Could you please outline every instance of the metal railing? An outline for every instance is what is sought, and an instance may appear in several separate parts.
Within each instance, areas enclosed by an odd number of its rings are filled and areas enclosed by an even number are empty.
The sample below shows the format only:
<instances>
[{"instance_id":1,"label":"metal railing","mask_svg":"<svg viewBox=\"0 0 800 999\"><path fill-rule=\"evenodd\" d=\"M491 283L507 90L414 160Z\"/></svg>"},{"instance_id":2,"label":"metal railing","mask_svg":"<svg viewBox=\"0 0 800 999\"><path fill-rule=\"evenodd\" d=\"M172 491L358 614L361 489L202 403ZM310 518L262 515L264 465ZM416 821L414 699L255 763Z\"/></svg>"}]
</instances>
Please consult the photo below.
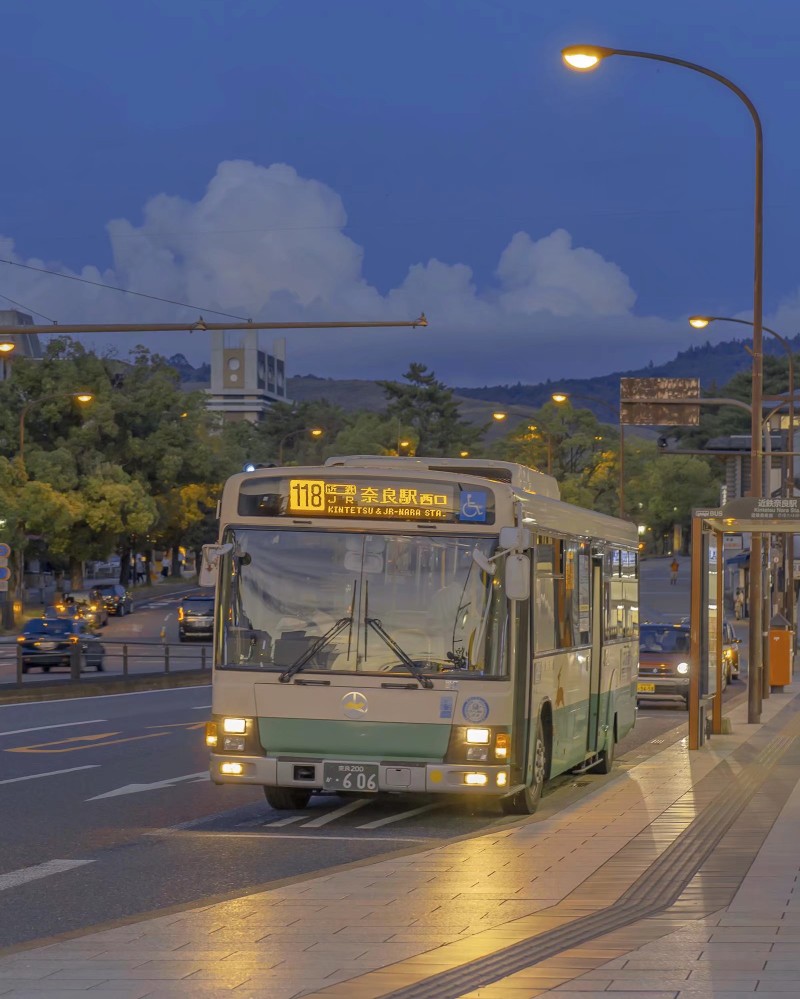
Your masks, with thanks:
<instances>
[{"instance_id":1,"label":"metal railing","mask_svg":"<svg viewBox=\"0 0 800 999\"><path fill-rule=\"evenodd\" d=\"M16 649L16 686L22 686L27 682L58 681L76 683L104 676L119 677L166 675L172 673L209 670L211 666L211 644L206 642L171 644L156 640L116 641L104 639L97 647L84 650L77 644L62 653L58 651L24 651L19 643Z\"/></svg>"}]
</instances>

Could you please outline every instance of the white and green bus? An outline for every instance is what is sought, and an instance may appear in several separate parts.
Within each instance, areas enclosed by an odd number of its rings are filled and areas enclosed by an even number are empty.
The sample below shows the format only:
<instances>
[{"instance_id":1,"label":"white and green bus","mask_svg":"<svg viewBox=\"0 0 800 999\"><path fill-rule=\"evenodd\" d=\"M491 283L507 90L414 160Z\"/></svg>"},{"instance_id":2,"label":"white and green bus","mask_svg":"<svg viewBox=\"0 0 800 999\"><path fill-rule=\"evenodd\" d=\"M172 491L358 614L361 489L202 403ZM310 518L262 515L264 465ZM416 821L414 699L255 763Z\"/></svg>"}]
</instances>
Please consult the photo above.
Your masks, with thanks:
<instances>
[{"instance_id":1,"label":"white and green bus","mask_svg":"<svg viewBox=\"0 0 800 999\"><path fill-rule=\"evenodd\" d=\"M230 478L221 499L219 544L204 548L201 583L216 586L212 720L207 731L213 782L263 785L268 803L276 809L300 809L318 792L367 795L381 791L495 797L506 813L532 813L548 778L569 770L610 770L616 743L635 725L638 649L638 532L632 524L561 502L555 479L518 464L487 460L354 456L329 459L324 467L262 468Z\"/></svg>"}]
</instances>

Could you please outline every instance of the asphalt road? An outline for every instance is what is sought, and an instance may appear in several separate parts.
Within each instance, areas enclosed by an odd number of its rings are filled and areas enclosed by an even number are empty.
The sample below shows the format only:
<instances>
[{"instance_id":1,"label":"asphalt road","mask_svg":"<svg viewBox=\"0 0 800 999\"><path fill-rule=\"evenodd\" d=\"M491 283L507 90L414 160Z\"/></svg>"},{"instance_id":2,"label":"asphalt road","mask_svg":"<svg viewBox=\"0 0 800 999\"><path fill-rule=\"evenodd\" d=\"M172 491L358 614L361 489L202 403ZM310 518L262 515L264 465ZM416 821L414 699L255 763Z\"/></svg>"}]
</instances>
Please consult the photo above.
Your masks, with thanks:
<instances>
[{"instance_id":1,"label":"asphalt road","mask_svg":"<svg viewBox=\"0 0 800 999\"><path fill-rule=\"evenodd\" d=\"M422 848L436 840L499 828L521 820L502 816L497 808L407 797L344 799L331 795L315 796L306 810L281 814L269 809L259 788L214 786L208 779L203 727L211 706L208 686L179 689L0 706L0 898L0 948L231 891L244 892L274 881L399 850ZM669 704L640 710L636 728L619 748L617 772L627 769L685 731L687 713ZM178 597L163 597L148 608L110 624L108 629L151 638L173 625ZM563 775L552 783L534 820L544 819L615 776ZM669 587L667 577L646 563L642 581L643 607L651 600L661 612L682 614L683 587ZM730 687L726 700L743 693L743 682Z\"/></svg>"}]
</instances>

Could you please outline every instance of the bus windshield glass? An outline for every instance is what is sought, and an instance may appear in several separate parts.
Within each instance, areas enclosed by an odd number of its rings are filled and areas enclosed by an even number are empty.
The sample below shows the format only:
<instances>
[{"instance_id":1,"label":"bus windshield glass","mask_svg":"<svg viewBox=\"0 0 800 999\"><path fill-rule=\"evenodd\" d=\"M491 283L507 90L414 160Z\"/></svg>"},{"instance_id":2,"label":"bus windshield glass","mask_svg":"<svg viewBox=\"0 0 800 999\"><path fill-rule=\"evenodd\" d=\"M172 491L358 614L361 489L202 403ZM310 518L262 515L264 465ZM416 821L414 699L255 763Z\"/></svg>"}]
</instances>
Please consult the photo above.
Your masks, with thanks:
<instances>
[{"instance_id":1,"label":"bus windshield glass","mask_svg":"<svg viewBox=\"0 0 800 999\"><path fill-rule=\"evenodd\" d=\"M500 677L506 674L506 601L502 584L502 565L494 576L485 574L471 557L476 548L489 558L498 544L491 538L445 536L431 537L239 528L228 530L224 541L232 543L222 575L221 666L230 668L314 672L320 671L410 674L410 661L416 674L445 672L466 678Z\"/></svg>"}]
</instances>

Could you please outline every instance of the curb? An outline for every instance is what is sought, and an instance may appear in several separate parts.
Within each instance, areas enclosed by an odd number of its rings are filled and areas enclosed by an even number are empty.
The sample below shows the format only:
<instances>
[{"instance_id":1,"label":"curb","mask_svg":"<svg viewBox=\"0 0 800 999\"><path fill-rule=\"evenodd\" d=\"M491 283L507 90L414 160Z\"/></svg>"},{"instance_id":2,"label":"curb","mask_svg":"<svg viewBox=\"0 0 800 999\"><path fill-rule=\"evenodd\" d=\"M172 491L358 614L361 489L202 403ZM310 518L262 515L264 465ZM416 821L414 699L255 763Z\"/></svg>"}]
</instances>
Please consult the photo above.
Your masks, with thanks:
<instances>
[{"instance_id":1,"label":"curb","mask_svg":"<svg viewBox=\"0 0 800 999\"><path fill-rule=\"evenodd\" d=\"M139 677L112 677L82 681L77 684L67 681L58 681L54 684L37 683L35 688L24 689L0 686L0 705L6 705L106 695L207 685L211 684L211 670L186 670L179 673L147 675Z\"/></svg>"}]
</instances>

